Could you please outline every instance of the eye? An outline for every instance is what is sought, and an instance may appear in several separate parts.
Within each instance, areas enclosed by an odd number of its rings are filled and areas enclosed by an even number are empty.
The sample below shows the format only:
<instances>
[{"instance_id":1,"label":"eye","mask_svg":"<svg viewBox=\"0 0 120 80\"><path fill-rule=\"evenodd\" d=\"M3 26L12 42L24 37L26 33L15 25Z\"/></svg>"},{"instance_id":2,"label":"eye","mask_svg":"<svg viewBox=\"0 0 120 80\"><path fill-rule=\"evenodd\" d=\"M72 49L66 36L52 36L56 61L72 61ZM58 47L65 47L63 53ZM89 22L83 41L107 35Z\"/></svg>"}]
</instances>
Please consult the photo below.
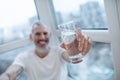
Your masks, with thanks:
<instances>
[{"instance_id":1,"label":"eye","mask_svg":"<svg viewBox=\"0 0 120 80\"><path fill-rule=\"evenodd\" d=\"M40 35L40 33L36 33L35 35Z\"/></svg>"},{"instance_id":2,"label":"eye","mask_svg":"<svg viewBox=\"0 0 120 80\"><path fill-rule=\"evenodd\" d=\"M42 34L46 35L49 33L45 32Z\"/></svg>"}]
</instances>

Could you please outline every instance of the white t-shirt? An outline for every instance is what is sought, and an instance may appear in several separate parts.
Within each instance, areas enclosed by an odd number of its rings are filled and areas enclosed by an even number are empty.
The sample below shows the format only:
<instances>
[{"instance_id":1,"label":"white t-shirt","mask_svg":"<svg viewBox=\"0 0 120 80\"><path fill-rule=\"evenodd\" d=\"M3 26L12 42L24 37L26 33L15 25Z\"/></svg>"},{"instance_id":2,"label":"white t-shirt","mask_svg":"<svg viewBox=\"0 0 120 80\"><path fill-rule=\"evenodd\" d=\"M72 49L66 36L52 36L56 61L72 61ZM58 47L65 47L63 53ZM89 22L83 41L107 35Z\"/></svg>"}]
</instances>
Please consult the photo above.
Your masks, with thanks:
<instances>
[{"instance_id":1,"label":"white t-shirt","mask_svg":"<svg viewBox=\"0 0 120 80\"><path fill-rule=\"evenodd\" d=\"M62 48L58 47L52 47L51 46L50 51L46 57L45 58L41 58L36 55L34 50L28 51L27 53L23 53L21 54L17 57L16 58L13 64L17 64L23 67L26 73L27 77L28 80L68 80L67 71L67 62L62 59L61 54L64 50Z\"/></svg>"}]
</instances>

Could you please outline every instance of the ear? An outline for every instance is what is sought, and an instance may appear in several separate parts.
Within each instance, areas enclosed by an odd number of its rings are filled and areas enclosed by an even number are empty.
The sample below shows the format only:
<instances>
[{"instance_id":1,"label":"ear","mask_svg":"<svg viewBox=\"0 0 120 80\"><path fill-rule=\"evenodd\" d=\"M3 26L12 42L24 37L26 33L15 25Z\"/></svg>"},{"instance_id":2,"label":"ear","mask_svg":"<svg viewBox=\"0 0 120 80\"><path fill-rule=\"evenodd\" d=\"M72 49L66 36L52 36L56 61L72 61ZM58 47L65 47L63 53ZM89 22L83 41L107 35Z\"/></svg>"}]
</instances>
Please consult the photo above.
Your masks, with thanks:
<instances>
[{"instance_id":1,"label":"ear","mask_svg":"<svg viewBox=\"0 0 120 80\"><path fill-rule=\"evenodd\" d=\"M33 40L32 35L31 33L29 36L30 41L31 40L32 41Z\"/></svg>"}]
</instances>

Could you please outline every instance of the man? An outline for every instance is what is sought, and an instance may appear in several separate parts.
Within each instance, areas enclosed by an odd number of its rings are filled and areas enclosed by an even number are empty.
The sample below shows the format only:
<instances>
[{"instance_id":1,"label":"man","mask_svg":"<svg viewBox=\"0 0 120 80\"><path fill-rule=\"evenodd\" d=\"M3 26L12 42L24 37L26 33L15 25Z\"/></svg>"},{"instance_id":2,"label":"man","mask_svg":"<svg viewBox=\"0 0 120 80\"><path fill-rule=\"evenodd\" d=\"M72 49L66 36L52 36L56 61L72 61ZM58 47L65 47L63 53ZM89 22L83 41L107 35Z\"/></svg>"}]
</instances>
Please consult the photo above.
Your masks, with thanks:
<instances>
[{"instance_id":1,"label":"man","mask_svg":"<svg viewBox=\"0 0 120 80\"><path fill-rule=\"evenodd\" d=\"M52 46L49 46L49 42L51 35L51 34L48 29L46 25L39 23L35 23L32 28L32 30L30 36L29 36L30 38L34 43L36 47L35 48L35 49L29 51L21 54L17 57L16 58L12 65L0 76L0 80L15 80L17 76L18 76L24 71L26 72L28 80L68 80L67 73L67 62L69 62L71 61L69 57L69 51L64 47L67 46L63 43L62 42L61 47L55 47L51 45ZM89 38L88 37L84 37L81 33L80 30L77 30L76 33L76 37L75 41L69 44L69 46L72 46L74 44L79 45L72 48L71 47L70 51L74 52L74 48L76 47L77 52L81 52L84 55L86 55L89 50L91 46L91 42ZM75 59L73 63L78 63L82 61L81 59Z\"/></svg>"}]
</instances>

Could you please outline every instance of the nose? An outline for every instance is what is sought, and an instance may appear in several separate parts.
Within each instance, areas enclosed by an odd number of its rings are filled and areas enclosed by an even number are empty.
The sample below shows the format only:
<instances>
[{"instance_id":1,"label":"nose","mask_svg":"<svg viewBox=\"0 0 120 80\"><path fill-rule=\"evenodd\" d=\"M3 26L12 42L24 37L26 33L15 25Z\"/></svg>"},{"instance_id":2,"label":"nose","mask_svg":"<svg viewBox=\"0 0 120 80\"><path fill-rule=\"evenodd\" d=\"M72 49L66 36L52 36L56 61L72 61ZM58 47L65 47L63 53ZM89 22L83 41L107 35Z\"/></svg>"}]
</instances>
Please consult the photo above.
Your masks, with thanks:
<instances>
[{"instance_id":1,"label":"nose","mask_svg":"<svg viewBox=\"0 0 120 80\"><path fill-rule=\"evenodd\" d=\"M41 34L40 37L40 39L45 39L45 35L43 34Z\"/></svg>"}]
</instances>

